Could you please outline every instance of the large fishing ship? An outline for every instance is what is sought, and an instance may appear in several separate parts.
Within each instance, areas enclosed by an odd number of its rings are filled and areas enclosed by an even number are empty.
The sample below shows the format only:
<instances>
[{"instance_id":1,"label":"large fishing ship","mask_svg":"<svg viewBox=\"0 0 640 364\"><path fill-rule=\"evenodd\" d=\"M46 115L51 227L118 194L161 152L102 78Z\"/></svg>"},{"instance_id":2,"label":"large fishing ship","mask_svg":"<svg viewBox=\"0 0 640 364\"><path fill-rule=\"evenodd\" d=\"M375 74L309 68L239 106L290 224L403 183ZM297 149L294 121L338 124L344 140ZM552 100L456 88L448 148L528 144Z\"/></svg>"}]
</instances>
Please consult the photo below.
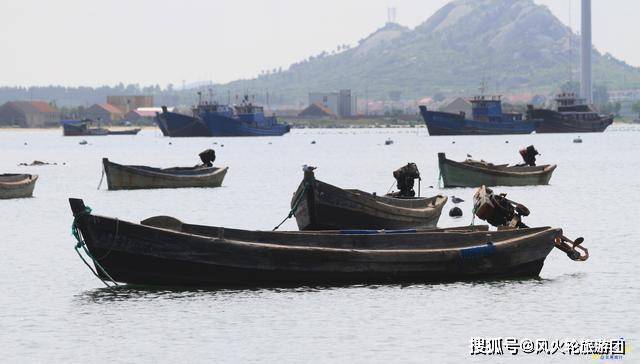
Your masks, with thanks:
<instances>
[{"instance_id":1,"label":"large fishing ship","mask_svg":"<svg viewBox=\"0 0 640 364\"><path fill-rule=\"evenodd\" d=\"M543 109L537 109L530 105L527 106L527 119L537 119L536 126L536 133L567 133L602 132L613 123L613 115L601 115L592 109L587 103L585 99L578 98L575 93L561 93L556 96L557 110Z\"/></svg>"},{"instance_id":2,"label":"large fishing ship","mask_svg":"<svg viewBox=\"0 0 640 364\"><path fill-rule=\"evenodd\" d=\"M212 136L280 136L290 131L290 126L285 124L278 124L276 116L265 116L263 107L255 105L248 101L248 96L245 96L240 104L234 106L222 105L214 103L203 104L199 105L197 113L207 126Z\"/></svg>"},{"instance_id":3,"label":"large fishing ship","mask_svg":"<svg viewBox=\"0 0 640 364\"><path fill-rule=\"evenodd\" d=\"M445 112L430 111L424 106L420 106L420 111L428 129L430 135L434 136L439 135L488 135L511 134L529 134L534 132L536 120L524 120L522 114L516 113L504 113L502 110L502 102L500 96L483 96L475 96L470 101L472 105L472 115L469 120L463 111L458 114Z\"/></svg>"},{"instance_id":4,"label":"large fishing ship","mask_svg":"<svg viewBox=\"0 0 640 364\"><path fill-rule=\"evenodd\" d=\"M162 106L162 113L157 113L155 120L162 132L164 136L175 137L208 137L212 136L206 125L196 114L196 109L193 110L194 115L192 116L174 112L169 112L166 106Z\"/></svg>"}]
</instances>

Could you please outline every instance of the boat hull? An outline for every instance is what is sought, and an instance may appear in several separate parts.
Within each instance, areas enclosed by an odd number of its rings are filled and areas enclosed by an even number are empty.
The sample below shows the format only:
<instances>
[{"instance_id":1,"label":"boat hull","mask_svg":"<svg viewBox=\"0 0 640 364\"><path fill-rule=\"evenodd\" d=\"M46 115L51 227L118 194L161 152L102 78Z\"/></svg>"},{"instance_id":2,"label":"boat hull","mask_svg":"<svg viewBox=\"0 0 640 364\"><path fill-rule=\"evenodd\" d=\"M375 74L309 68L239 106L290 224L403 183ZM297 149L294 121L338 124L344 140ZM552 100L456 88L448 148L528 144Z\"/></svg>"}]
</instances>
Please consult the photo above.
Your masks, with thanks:
<instances>
[{"instance_id":1,"label":"boat hull","mask_svg":"<svg viewBox=\"0 0 640 364\"><path fill-rule=\"evenodd\" d=\"M373 236L384 240L391 248L330 248L302 246L293 240L281 245L278 233L272 233L269 243L226 239L223 232L217 237L202 236L130 223L116 219L86 214L80 200L71 200L78 227L91 254L115 281L132 284L153 285L203 286L328 285L336 285L362 283L423 282L466 280L490 278L533 277L538 276L546 257L553 248L553 240L563 232L559 229L540 228L509 232L509 239L497 232L389 234ZM351 240L366 243L372 237L363 235L347 236L341 235L339 240ZM456 240L448 247L438 246L438 239L450 237ZM395 239L405 240L410 243L393 248ZM306 234L293 234L295 239L302 239ZM324 238L330 241L337 236L329 234Z\"/></svg>"},{"instance_id":2,"label":"boat hull","mask_svg":"<svg viewBox=\"0 0 640 364\"><path fill-rule=\"evenodd\" d=\"M421 106L420 110L424 121L431 136L452 135L492 135L515 134L531 134L535 129L535 122L526 120L516 121L488 122L466 119L463 115L443 112L430 111Z\"/></svg>"},{"instance_id":3,"label":"boat hull","mask_svg":"<svg viewBox=\"0 0 640 364\"><path fill-rule=\"evenodd\" d=\"M555 165L532 167L515 167L495 166L495 169L484 168L480 166L462 163L446 159L444 153L438 153L440 173L445 188L458 187L502 186L515 186L548 185L556 166Z\"/></svg>"},{"instance_id":4,"label":"boat hull","mask_svg":"<svg viewBox=\"0 0 640 364\"><path fill-rule=\"evenodd\" d=\"M0 199L4 199L25 198L32 197L36 182L38 178L38 175L22 174L4 174L0 176Z\"/></svg>"},{"instance_id":5,"label":"boat hull","mask_svg":"<svg viewBox=\"0 0 640 364\"><path fill-rule=\"evenodd\" d=\"M244 136L282 136L290 131L290 126L282 124L274 124L267 126L261 126L257 123L244 121L238 118L230 117L222 114L211 112L204 112L200 115L206 124L212 136L221 137Z\"/></svg>"},{"instance_id":6,"label":"boat hull","mask_svg":"<svg viewBox=\"0 0 640 364\"><path fill-rule=\"evenodd\" d=\"M212 136L207 127L201 119L194 117L172 112L157 113L155 120L162 132L164 136L175 137L210 137Z\"/></svg>"},{"instance_id":7,"label":"boat hull","mask_svg":"<svg viewBox=\"0 0 640 364\"><path fill-rule=\"evenodd\" d=\"M133 128L135 129L121 130L117 131L113 131L109 130L108 133L108 135L136 135L142 130L139 128Z\"/></svg>"},{"instance_id":8,"label":"boat hull","mask_svg":"<svg viewBox=\"0 0 640 364\"><path fill-rule=\"evenodd\" d=\"M438 196L430 198L399 199L382 196L376 196L359 190L345 190L317 180L309 175L306 175L293 197L291 202L292 210L298 198L300 201L294 213L299 230L333 230L356 229L394 229L435 228L443 208L447 201L447 196Z\"/></svg>"},{"instance_id":9,"label":"boat hull","mask_svg":"<svg viewBox=\"0 0 640 364\"><path fill-rule=\"evenodd\" d=\"M219 168L184 168L162 169L154 168L143 166L127 166L111 162L104 157L103 162L104 173L106 174L108 190L147 189L171 188L212 187L220 187L229 167Z\"/></svg>"},{"instance_id":10,"label":"boat hull","mask_svg":"<svg viewBox=\"0 0 640 364\"><path fill-rule=\"evenodd\" d=\"M577 120L568 116L564 116L560 113L552 110L538 109L528 111L530 118L540 119L540 121L536 123L536 133L581 133L604 132L613 122L613 117L604 117L593 120Z\"/></svg>"}]
</instances>

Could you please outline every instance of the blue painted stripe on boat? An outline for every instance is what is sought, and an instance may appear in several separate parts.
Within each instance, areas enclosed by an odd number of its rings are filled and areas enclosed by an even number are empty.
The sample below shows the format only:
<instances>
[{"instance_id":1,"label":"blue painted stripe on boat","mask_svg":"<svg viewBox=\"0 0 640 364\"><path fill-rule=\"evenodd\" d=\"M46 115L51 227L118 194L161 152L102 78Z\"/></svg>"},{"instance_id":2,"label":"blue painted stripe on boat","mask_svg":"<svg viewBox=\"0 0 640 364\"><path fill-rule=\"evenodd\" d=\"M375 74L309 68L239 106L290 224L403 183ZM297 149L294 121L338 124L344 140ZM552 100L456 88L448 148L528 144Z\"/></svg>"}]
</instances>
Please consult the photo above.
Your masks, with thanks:
<instances>
[{"instance_id":1,"label":"blue painted stripe on boat","mask_svg":"<svg viewBox=\"0 0 640 364\"><path fill-rule=\"evenodd\" d=\"M340 230L340 234L349 235L365 235L386 234L402 234L415 233L418 231L415 229L403 229L399 230Z\"/></svg>"},{"instance_id":2,"label":"blue painted stripe on boat","mask_svg":"<svg viewBox=\"0 0 640 364\"><path fill-rule=\"evenodd\" d=\"M491 255L495 253L496 249L495 245L490 242L483 246L461 249L460 252L460 256L464 259L476 258L485 257Z\"/></svg>"}]
</instances>

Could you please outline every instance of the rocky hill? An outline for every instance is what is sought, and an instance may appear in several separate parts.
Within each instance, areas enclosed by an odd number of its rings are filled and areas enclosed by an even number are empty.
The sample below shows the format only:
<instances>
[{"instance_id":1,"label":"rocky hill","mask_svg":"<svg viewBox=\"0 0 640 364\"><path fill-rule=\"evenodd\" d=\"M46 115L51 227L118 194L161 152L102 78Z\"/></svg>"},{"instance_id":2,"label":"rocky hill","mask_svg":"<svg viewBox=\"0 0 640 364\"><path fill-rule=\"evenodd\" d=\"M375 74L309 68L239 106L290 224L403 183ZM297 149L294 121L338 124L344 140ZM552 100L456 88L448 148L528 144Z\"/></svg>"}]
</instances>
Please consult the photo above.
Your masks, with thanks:
<instances>
[{"instance_id":1,"label":"rocky hill","mask_svg":"<svg viewBox=\"0 0 640 364\"><path fill-rule=\"evenodd\" d=\"M307 92L351 88L361 96L383 99L392 91L400 91L403 98L416 98L440 93L469 95L476 93L484 78L489 93L552 92L572 78L578 80L579 38L544 6L537 5L531 0L455 0L443 7L422 24L413 29L390 23L362 40L353 48L343 48L335 54L325 53L291 65L288 70L265 74L250 80L235 81L225 85L216 85L217 92L229 92L268 90L277 101L306 100ZM640 70L594 49L594 83L605 85L609 88L640 88Z\"/></svg>"}]
</instances>

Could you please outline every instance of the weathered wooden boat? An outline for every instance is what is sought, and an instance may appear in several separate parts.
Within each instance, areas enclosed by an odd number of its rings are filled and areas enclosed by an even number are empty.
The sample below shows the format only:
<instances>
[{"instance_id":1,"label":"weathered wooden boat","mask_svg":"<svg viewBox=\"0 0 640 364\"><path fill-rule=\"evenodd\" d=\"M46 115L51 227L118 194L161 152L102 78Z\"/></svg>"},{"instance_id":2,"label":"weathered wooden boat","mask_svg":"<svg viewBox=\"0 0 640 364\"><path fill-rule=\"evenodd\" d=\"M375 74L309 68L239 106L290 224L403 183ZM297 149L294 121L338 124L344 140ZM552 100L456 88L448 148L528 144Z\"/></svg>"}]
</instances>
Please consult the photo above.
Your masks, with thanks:
<instances>
[{"instance_id":1,"label":"weathered wooden boat","mask_svg":"<svg viewBox=\"0 0 640 364\"><path fill-rule=\"evenodd\" d=\"M343 189L315 179L314 171L305 169L304 177L292 199L291 205L299 230L376 229L430 228L436 226L443 208L447 201L447 196L400 198L385 196L381 196L354 189Z\"/></svg>"},{"instance_id":2,"label":"weathered wooden boat","mask_svg":"<svg viewBox=\"0 0 640 364\"><path fill-rule=\"evenodd\" d=\"M38 177L37 175L27 174L0 174L0 199L24 198L28 197L32 197L34 188Z\"/></svg>"},{"instance_id":3,"label":"weathered wooden boat","mask_svg":"<svg viewBox=\"0 0 640 364\"><path fill-rule=\"evenodd\" d=\"M77 250L85 246L101 279L130 284L183 286L254 286L277 285L336 285L362 283L424 282L483 279L490 278L534 277L539 275L545 259L554 246L554 240L563 234L561 229L546 227L488 232L484 229L460 231L445 229L435 231L368 233L314 232L260 232L210 227L193 227L182 223L174 229L148 226L92 214L81 199L70 199L78 241Z\"/></svg>"},{"instance_id":4,"label":"weathered wooden boat","mask_svg":"<svg viewBox=\"0 0 640 364\"><path fill-rule=\"evenodd\" d=\"M463 162L457 162L446 158L445 153L438 153L440 174L445 188L454 187L479 187L483 185L488 186L517 186L540 185L547 185L551 178L553 171L556 169L557 165L522 166L495 165L481 161L467 160Z\"/></svg>"},{"instance_id":5,"label":"weathered wooden boat","mask_svg":"<svg viewBox=\"0 0 640 364\"><path fill-rule=\"evenodd\" d=\"M118 164L110 161L106 158L103 158L103 173L106 174L108 190L136 189L175 188L202 187L220 187L229 167L208 167L204 166L188 167L177 167L164 169L145 166L125 165Z\"/></svg>"}]
</instances>

